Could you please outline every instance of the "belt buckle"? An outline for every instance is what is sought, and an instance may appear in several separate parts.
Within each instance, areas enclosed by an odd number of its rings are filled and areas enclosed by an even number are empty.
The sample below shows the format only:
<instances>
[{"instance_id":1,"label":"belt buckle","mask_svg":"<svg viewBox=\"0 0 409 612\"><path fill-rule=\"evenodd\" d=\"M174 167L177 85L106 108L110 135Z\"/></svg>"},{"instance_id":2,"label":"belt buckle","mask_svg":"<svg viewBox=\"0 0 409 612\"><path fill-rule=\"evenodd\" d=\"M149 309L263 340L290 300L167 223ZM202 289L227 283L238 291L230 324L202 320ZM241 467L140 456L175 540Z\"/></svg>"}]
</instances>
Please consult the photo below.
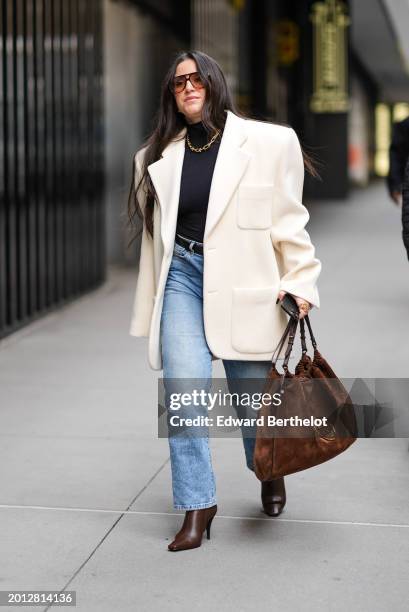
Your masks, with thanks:
<instances>
[{"instance_id":1,"label":"belt buckle","mask_svg":"<svg viewBox=\"0 0 409 612\"><path fill-rule=\"evenodd\" d=\"M195 241L191 241L189 245L189 249L191 253L194 253L193 246L195 243Z\"/></svg>"}]
</instances>

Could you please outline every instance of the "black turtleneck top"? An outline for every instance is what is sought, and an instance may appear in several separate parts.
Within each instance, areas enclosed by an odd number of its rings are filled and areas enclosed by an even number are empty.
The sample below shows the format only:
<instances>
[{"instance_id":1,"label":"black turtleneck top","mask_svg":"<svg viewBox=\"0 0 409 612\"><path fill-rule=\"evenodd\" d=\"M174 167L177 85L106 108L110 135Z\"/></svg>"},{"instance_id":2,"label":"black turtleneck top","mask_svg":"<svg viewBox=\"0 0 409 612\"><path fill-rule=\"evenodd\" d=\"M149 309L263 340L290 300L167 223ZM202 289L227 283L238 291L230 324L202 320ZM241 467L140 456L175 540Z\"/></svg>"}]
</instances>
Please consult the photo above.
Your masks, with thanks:
<instances>
[{"instance_id":1,"label":"black turtleneck top","mask_svg":"<svg viewBox=\"0 0 409 612\"><path fill-rule=\"evenodd\" d=\"M199 153L191 151L186 141L182 171L179 204L176 233L199 242L203 242L209 196L213 173L222 134L220 134L208 149ZM195 147L201 147L210 141L211 137L207 132L201 121L193 124L187 124L187 131L191 144Z\"/></svg>"}]
</instances>

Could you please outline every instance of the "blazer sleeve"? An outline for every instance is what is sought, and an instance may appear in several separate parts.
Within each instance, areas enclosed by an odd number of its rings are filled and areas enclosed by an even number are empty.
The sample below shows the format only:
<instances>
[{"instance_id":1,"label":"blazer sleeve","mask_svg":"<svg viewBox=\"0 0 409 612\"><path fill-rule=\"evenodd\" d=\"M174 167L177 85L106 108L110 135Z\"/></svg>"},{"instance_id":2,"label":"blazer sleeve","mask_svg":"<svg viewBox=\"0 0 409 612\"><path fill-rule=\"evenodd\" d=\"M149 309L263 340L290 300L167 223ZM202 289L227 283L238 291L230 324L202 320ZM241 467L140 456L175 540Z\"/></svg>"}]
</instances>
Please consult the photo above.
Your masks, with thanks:
<instances>
[{"instance_id":1,"label":"blazer sleeve","mask_svg":"<svg viewBox=\"0 0 409 612\"><path fill-rule=\"evenodd\" d=\"M154 256L153 239L147 231L144 222L143 225L138 274L133 304L131 326L130 324L129 334L137 337L145 337L149 336L150 325L154 302L155 289ZM135 192L139 181L141 173L140 158L140 151L135 156L134 169ZM142 189L141 195L138 194L141 205L142 212L144 212L144 206L147 201Z\"/></svg>"},{"instance_id":2,"label":"blazer sleeve","mask_svg":"<svg viewBox=\"0 0 409 612\"><path fill-rule=\"evenodd\" d=\"M322 268L320 260L315 257L315 249L305 228L310 216L308 211L302 203L302 197L304 178L304 162L300 144L295 131L291 128L287 128L287 140L277 175L275 198L273 204L273 220L271 230L271 238L274 248L278 252L281 265L280 290L284 291L304 299L319 308L320 302L316 283Z\"/></svg>"}]
</instances>

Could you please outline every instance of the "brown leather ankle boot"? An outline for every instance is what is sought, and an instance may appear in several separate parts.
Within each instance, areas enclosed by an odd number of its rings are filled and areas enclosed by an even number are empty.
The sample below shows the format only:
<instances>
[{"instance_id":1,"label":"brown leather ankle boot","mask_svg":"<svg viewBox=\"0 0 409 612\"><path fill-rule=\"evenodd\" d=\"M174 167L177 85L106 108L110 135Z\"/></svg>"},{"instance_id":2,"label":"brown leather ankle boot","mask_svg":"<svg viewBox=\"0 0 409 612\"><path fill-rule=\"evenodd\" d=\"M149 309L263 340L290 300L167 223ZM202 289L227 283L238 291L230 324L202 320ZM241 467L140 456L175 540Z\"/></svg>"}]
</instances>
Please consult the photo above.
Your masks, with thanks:
<instances>
[{"instance_id":1,"label":"brown leather ankle boot","mask_svg":"<svg viewBox=\"0 0 409 612\"><path fill-rule=\"evenodd\" d=\"M284 477L269 481L262 481L261 496L264 512L270 516L278 516L282 511L286 502L286 495Z\"/></svg>"},{"instance_id":2,"label":"brown leather ankle boot","mask_svg":"<svg viewBox=\"0 0 409 612\"><path fill-rule=\"evenodd\" d=\"M210 539L210 531L211 523L217 511L217 505L208 508L186 511L184 521L181 529L176 535L174 540L168 545L168 550L173 551L178 551L200 547L204 530L206 529L207 533L207 539Z\"/></svg>"}]
</instances>

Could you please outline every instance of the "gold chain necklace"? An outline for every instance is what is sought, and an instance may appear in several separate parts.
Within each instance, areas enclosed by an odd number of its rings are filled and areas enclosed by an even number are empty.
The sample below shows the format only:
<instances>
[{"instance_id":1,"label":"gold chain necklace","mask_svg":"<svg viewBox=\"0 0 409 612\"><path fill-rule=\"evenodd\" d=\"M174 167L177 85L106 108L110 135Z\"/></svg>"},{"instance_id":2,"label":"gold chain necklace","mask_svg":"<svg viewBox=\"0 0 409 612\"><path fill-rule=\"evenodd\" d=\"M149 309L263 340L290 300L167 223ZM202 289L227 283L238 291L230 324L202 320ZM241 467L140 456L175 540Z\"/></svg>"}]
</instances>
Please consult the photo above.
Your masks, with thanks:
<instances>
[{"instance_id":1,"label":"gold chain necklace","mask_svg":"<svg viewBox=\"0 0 409 612\"><path fill-rule=\"evenodd\" d=\"M208 143L207 143L202 147L194 147L191 143L188 134L186 134L186 137L187 143L190 149L195 152L199 153L206 150L210 148L210 147L219 135L221 130L217 130L215 134Z\"/></svg>"}]
</instances>

